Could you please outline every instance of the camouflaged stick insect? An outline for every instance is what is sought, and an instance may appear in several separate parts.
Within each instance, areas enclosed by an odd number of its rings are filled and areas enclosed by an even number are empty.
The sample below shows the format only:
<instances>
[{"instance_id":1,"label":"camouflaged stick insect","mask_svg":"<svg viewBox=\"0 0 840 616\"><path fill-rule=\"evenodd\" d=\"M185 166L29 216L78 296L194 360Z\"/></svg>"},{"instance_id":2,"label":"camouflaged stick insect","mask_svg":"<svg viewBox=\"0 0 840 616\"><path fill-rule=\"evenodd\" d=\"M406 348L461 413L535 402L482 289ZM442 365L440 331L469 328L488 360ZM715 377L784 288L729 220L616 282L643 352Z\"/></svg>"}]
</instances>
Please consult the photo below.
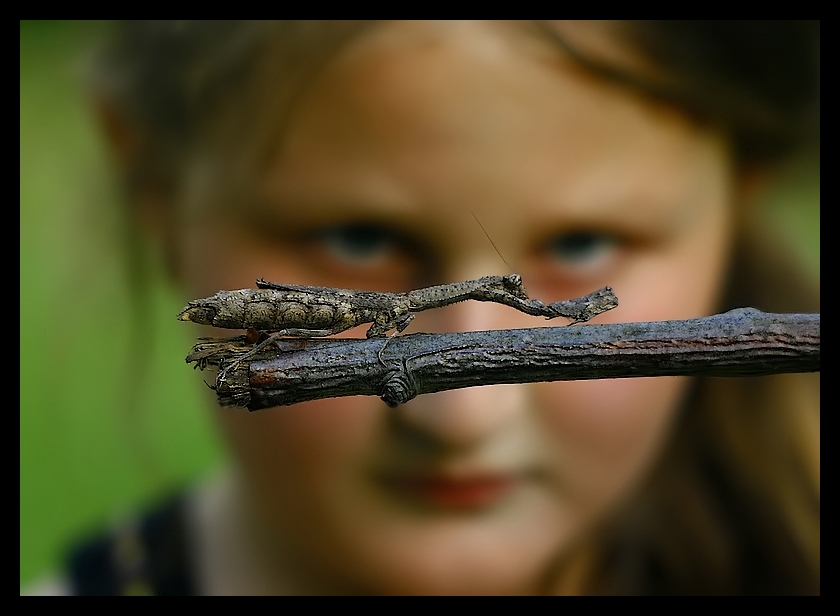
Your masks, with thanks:
<instances>
[{"instance_id":1,"label":"camouflaged stick insect","mask_svg":"<svg viewBox=\"0 0 840 616\"><path fill-rule=\"evenodd\" d=\"M572 324L586 321L617 306L618 302L611 288L607 287L583 297L549 304L528 297L518 273L505 276L488 276L473 280L424 288L403 293L373 292L323 287L283 284L257 280L257 288L218 292L212 297L191 301L178 316L179 320L232 329L254 329L271 335L225 368L219 376L222 381L227 371L250 357L281 336L305 338L330 336L363 324L372 323L366 334L366 338L385 337L388 331L403 332L418 312L446 306L467 300L488 301L503 304L534 316L543 316L550 319L562 316L570 319Z\"/></svg>"}]
</instances>

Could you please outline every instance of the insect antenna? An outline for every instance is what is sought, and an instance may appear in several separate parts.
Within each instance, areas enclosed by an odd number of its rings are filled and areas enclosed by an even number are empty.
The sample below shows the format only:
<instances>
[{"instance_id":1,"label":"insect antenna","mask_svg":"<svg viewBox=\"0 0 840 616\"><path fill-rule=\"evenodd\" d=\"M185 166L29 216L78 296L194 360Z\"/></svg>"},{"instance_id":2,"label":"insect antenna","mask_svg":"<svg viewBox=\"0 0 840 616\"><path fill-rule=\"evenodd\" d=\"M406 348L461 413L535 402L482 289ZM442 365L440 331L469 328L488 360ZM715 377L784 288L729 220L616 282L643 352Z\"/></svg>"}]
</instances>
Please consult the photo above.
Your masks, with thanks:
<instances>
[{"instance_id":1,"label":"insect antenna","mask_svg":"<svg viewBox=\"0 0 840 616\"><path fill-rule=\"evenodd\" d=\"M509 263L505 260L502 254L489 235L475 214L471 212L472 216L481 229L485 236L493 247L496 252L501 259L504 263L509 269L511 273L515 273L515 269L511 267Z\"/></svg>"}]
</instances>

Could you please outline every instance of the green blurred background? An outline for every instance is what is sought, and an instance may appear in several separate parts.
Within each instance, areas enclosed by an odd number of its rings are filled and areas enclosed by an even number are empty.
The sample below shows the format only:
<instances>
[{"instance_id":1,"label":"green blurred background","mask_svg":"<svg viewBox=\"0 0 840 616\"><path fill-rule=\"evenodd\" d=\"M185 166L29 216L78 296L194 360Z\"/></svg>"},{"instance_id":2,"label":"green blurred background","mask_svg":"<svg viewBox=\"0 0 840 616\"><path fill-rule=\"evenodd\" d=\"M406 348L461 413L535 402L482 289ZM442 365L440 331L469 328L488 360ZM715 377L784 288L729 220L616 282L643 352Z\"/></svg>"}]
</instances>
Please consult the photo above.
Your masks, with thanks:
<instances>
[{"instance_id":1,"label":"green blurred background","mask_svg":"<svg viewBox=\"0 0 840 616\"><path fill-rule=\"evenodd\" d=\"M209 423L202 377L183 362L194 334L174 317L183 305L152 260L151 327L143 349L132 349L131 309L120 193L113 179L85 90L85 66L96 43L108 32L106 23L52 22L21 23L20 39L20 584L59 566L67 542L130 509L163 497L167 491L201 476L222 461L222 451ZM152 351L150 370L143 376L128 359ZM136 405L126 405L129 383L140 383Z\"/></svg>"},{"instance_id":2,"label":"green blurred background","mask_svg":"<svg viewBox=\"0 0 840 616\"><path fill-rule=\"evenodd\" d=\"M124 206L97 129L85 87L85 67L99 40L107 36L109 25L103 22L20 22L20 584L25 585L39 575L58 569L68 542L111 521L121 513L150 503L222 465L224 454L205 410L209 398L201 378L182 361L192 343L192 332L174 319L184 300L169 285L151 253L150 328L141 350L132 343L133 298L128 277L122 213ZM819 153L810 151L786 168L764 202L763 219L818 283L820 274ZM152 355L147 374L138 373L131 360L149 349ZM134 404L125 402L133 390Z\"/></svg>"}]
</instances>

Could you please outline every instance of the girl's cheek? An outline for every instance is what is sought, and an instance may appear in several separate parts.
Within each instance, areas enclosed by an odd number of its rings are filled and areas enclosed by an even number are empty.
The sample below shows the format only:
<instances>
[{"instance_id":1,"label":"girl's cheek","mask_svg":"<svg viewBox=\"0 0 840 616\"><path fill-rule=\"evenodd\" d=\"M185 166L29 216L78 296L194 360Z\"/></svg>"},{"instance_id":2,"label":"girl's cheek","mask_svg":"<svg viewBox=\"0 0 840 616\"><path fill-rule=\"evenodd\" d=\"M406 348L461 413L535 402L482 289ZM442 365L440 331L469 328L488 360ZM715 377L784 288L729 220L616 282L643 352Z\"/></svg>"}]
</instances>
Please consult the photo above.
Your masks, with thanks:
<instances>
[{"instance_id":1,"label":"girl's cheek","mask_svg":"<svg viewBox=\"0 0 840 616\"><path fill-rule=\"evenodd\" d=\"M381 414L386 407L377 399L369 397L350 397L307 402L289 407L279 407L253 412L225 409L219 410L219 420L239 462L243 465L250 480L256 484L257 492L271 510L306 508L306 504L316 502L335 485L357 473L364 464L365 452L369 450L381 425Z\"/></svg>"},{"instance_id":2,"label":"girl's cheek","mask_svg":"<svg viewBox=\"0 0 840 616\"><path fill-rule=\"evenodd\" d=\"M561 483L569 489L573 506L603 508L619 499L636 485L652 462L665 440L689 380L681 377L660 377L536 384L536 401Z\"/></svg>"}]
</instances>

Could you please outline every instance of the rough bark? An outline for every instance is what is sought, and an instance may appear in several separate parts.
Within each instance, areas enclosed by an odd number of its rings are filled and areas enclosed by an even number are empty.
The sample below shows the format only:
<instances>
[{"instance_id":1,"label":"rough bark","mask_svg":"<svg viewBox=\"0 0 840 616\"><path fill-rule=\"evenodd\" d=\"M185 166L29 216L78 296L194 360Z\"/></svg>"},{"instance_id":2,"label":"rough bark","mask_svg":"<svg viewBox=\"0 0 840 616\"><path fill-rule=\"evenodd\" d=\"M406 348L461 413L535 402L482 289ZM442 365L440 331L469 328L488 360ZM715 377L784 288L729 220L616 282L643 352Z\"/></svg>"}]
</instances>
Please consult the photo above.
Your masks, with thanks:
<instances>
[{"instance_id":1,"label":"rough bark","mask_svg":"<svg viewBox=\"0 0 840 616\"><path fill-rule=\"evenodd\" d=\"M679 375L733 377L820 371L820 314L769 314L748 307L701 319L438 334L416 333L385 339L281 339L250 360L235 366L215 386L221 405L245 407L254 410L324 398L354 395L377 395L393 407L418 395L457 388L493 384ZM186 360L202 368L209 365L224 367L251 348L242 336L223 340L201 339Z\"/></svg>"}]
</instances>

